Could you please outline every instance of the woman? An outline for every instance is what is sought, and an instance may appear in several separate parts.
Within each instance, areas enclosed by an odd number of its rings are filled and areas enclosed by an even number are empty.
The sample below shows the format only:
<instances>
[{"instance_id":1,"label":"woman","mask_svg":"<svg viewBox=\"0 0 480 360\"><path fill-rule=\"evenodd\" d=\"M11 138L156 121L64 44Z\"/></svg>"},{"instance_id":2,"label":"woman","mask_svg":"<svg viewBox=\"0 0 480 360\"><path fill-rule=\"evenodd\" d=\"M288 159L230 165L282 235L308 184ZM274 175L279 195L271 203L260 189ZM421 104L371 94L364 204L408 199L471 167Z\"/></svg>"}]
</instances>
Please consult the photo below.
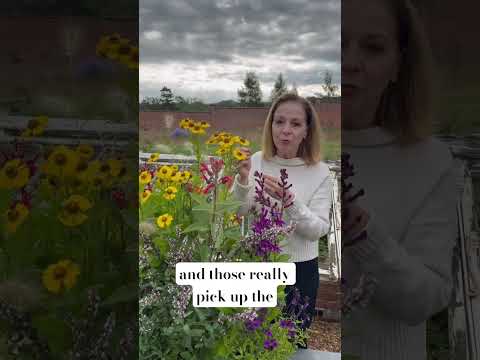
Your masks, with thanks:
<instances>
[{"instance_id":1,"label":"woman","mask_svg":"<svg viewBox=\"0 0 480 360\"><path fill-rule=\"evenodd\" d=\"M428 106L429 54L416 12L408 0L372 0L365 2L344 0L342 11L342 152L348 153L356 174L348 180L354 185L350 195L362 188L366 195L351 203L341 205L349 213L342 225L344 244L350 244L343 250L343 276L347 284L356 284L362 273L376 280L376 288L367 306L356 310L342 321L342 353L356 355L365 360L426 359L426 320L449 305L452 292L452 261L456 235L456 187L457 171L447 147L431 138ZM367 236L359 236L365 230Z\"/></svg>"},{"instance_id":2,"label":"woman","mask_svg":"<svg viewBox=\"0 0 480 360\"><path fill-rule=\"evenodd\" d=\"M253 175L257 170L265 175L265 191L274 199L280 200L281 188L278 183L281 169L287 169L289 183L293 185L288 191L287 197L291 199L291 206L285 209L285 221L296 223L296 228L282 249L296 265L296 287L299 291L301 299L309 298L307 312L309 317L304 326L309 327L314 315L317 291L319 283L318 264L318 240L329 231L329 214L331 203L331 190L332 186L328 166L320 161L321 129L319 120L314 108L305 98L292 94L286 94L277 99L271 107L264 126L262 150L254 154L246 160L239 163L239 169L234 181L233 192L238 199L244 202L239 212L244 215L254 203L255 188ZM291 287L287 291L287 307L292 300L293 292Z\"/></svg>"}]
</instances>

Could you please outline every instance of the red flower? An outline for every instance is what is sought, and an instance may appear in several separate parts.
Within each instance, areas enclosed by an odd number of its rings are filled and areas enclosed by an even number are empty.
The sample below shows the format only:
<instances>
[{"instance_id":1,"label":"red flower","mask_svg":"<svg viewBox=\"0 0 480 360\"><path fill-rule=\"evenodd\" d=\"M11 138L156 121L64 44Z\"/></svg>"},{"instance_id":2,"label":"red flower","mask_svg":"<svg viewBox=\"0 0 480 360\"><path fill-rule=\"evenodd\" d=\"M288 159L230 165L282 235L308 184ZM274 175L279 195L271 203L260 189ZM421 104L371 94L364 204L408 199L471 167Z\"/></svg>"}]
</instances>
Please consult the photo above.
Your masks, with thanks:
<instances>
[{"instance_id":1,"label":"red flower","mask_svg":"<svg viewBox=\"0 0 480 360\"><path fill-rule=\"evenodd\" d=\"M224 184L226 184L228 189L230 189L233 184L233 182L234 178L231 176L223 176L219 181L219 183Z\"/></svg>"},{"instance_id":2,"label":"red flower","mask_svg":"<svg viewBox=\"0 0 480 360\"><path fill-rule=\"evenodd\" d=\"M208 194L215 186L215 184L213 183L208 184L203 190L202 189L203 194Z\"/></svg>"}]
</instances>

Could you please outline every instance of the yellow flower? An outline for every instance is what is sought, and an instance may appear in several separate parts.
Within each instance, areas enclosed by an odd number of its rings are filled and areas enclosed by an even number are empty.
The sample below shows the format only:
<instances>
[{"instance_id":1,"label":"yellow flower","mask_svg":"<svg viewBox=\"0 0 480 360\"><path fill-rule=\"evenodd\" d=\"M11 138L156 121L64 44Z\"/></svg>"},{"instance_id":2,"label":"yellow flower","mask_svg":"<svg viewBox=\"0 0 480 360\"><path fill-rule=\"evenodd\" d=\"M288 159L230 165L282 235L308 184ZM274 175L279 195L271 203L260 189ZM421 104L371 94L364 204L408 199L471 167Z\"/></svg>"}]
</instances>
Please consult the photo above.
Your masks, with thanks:
<instances>
[{"instance_id":1,"label":"yellow flower","mask_svg":"<svg viewBox=\"0 0 480 360\"><path fill-rule=\"evenodd\" d=\"M86 144L79 144L75 150L79 155L82 159L90 160L93 156L95 152L94 148L90 145Z\"/></svg>"},{"instance_id":2,"label":"yellow flower","mask_svg":"<svg viewBox=\"0 0 480 360\"><path fill-rule=\"evenodd\" d=\"M6 162L0 171L0 188L11 189L16 189L24 187L28 182L30 178L30 169L22 159L16 158Z\"/></svg>"},{"instance_id":3,"label":"yellow flower","mask_svg":"<svg viewBox=\"0 0 480 360\"><path fill-rule=\"evenodd\" d=\"M205 142L208 146L209 145L217 144L219 140L218 137L211 137Z\"/></svg>"},{"instance_id":4,"label":"yellow flower","mask_svg":"<svg viewBox=\"0 0 480 360\"><path fill-rule=\"evenodd\" d=\"M180 182L185 184L186 183L187 183L191 176L191 173L188 171L184 171L179 173Z\"/></svg>"},{"instance_id":5,"label":"yellow flower","mask_svg":"<svg viewBox=\"0 0 480 360\"><path fill-rule=\"evenodd\" d=\"M166 228L170 226L173 220L173 217L167 213L162 215L157 218L157 224L161 229Z\"/></svg>"},{"instance_id":6,"label":"yellow flower","mask_svg":"<svg viewBox=\"0 0 480 360\"><path fill-rule=\"evenodd\" d=\"M196 123L198 124L204 129L206 129L210 127L210 124L205 121L200 121L202 122Z\"/></svg>"},{"instance_id":7,"label":"yellow flower","mask_svg":"<svg viewBox=\"0 0 480 360\"><path fill-rule=\"evenodd\" d=\"M129 67L130 68L135 68L135 66L138 66L138 60L139 52L138 47L129 45L120 46L120 47L118 51L118 58L119 62Z\"/></svg>"},{"instance_id":8,"label":"yellow flower","mask_svg":"<svg viewBox=\"0 0 480 360\"><path fill-rule=\"evenodd\" d=\"M180 128L187 129L189 129L192 124L193 126L193 122L192 120L188 118L185 118L180 121Z\"/></svg>"},{"instance_id":9,"label":"yellow flower","mask_svg":"<svg viewBox=\"0 0 480 360\"><path fill-rule=\"evenodd\" d=\"M133 46L130 48L130 52L124 63L125 64L131 69L138 69L139 67L139 50L137 46Z\"/></svg>"},{"instance_id":10,"label":"yellow flower","mask_svg":"<svg viewBox=\"0 0 480 360\"><path fill-rule=\"evenodd\" d=\"M7 210L5 216L6 214L6 228L9 233L14 233L19 225L23 223L27 217L29 212L28 208L22 203L18 202L14 207Z\"/></svg>"},{"instance_id":11,"label":"yellow flower","mask_svg":"<svg viewBox=\"0 0 480 360\"><path fill-rule=\"evenodd\" d=\"M109 164L110 168L110 172L111 176L117 178L117 180L120 180L125 178L128 173L128 170L126 165L123 160L117 159L111 159L107 160L108 165Z\"/></svg>"},{"instance_id":12,"label":"yellow flower","mask_svg":"<svg viewBox=\"0 0 480 360\"><path fill-rule=\"evenodd\" d=\"M174 186L170 186L166 188L163 197L168 200L172 200L175 199L176 195L176 193L179 191Z\"/></svg>"},{"instance_id":13,"label":"yellow flower","mask_svg":"<svg viewBox=\"0 0 480 360\"><path fill-rule=\"evenodd\" d=\"M229 219L230 223L234 224L238 224L240 223L237 214L231 214L229 217Z\"/></svg>"},{"instance_id":14,"label":"yellow flower","mask_svg":"<svg viewBox=\"0 0 480 360\"><path fill-rule=\"evenodd\" d=\"M234 149L233 154L236 159L240 161L246 160L247 159L247 155L243 152L238 149Z\"/></svg>"},{"instance_id":15,"label":"yellow flower","mask_svg":"<svg viewBox=\"0 0 480 360\"><path fill-rule=\"evenodd\" d=\"M152 176L149 171L142 171L139 177L139 180L140 184L144 185L150 183L152 179Z\"/></svg>"},{"instance_id":16,"label":"yellow flower","mask_svg":"<svg viewBox=\"0 0 480 360\"><path fill-rule=\"evenodd\" d=\"M130 51L130 40L125 38L117 37L116 35L111 37L106 41L103 56L108 58L111 60L120 60L121 57L127 55Z\"/></svg>"},{"instance_id":17,"label":"yellow flower","mask_svg":"<svg viewBox=\"0 0 480 360\"><path fill-rule=\"evenodd\" d=\"M192 134L199 135L205 134L205 130L202 126L198 124L194 124L194 125L190 127L190 130Z\"/></svg>"},{"instance_id":18,"label":"yellow flower","mask_svg":"<svg viewBox=\"0 0 480 360\"><path fill-rule=\"evenodd\" d=\"M107 184L108 180L110 180L109 175L110 167L104 166L105 164L104 162L97 160L89 162L87 172L85 177L87 181L95 187L100 187Z\"/></svg>"},{"instance_id":19,"label":"yellow flower","mask_svg":"<svg viewBox=\"0 0 480 360\"><path fill-rule=\"evenodd\" d=\"M23 132L22 131L21 137L28 137L37 136L41 135L44 131L48 123L48 117L46 116L38 116L28 122L27 127Z\"/></svg>"},{"instance_id":20,"label":"yellow flower","mask_svg":"<svg viewBox=\"0 0 480 360\"><path fill-rule=\"evenodd\" d=\"M178 169L178 165L170 165L171 169L175 171L178 171L179 167Z\"/></svg>"},{"instance_id":21,"label":"yellow flower","mask_svg":"<svg viewBox=\"0 0 480 360\"><path fill-rule=\"evenodd\" d=\"M249 146L250 144L250 143L247 139L237 136L234 137L234 142L235 142L243 146Z\"/></svg>"},{"instance_id":22,"label":"yellow flower","mask_svg":"<svg viewBox=\"0 0 480 360\"><path fill-rule=\"evenodd\" d=\"M42 281L46 289L51 292L55 294L59 294L65 290L69 290L76 284L78 275L80 274L79 266L71 261L69 260L62 260L55 264L49 265L46 270L44 270L42 277Z\"/></svg>"},{"instance_id":23,"label":"yellow flower","mask_svg":"<svg viewBox=\"0 0 480 360\"><path fill-rule=\"evenodd\" d=\"M149 190L144 190L141 195L140 197L140 201L142 204L146 202L149 198L150 197L152 192Z\"/></svg>"},{"instance_id":24,"label":"yellow flower","mask_svg":"<svg viewBox=\"0 0 480 360\"><path fill-rule=\"evenodd\" d=\"M61 222L66 226L76 226L80 225L87 220L88 216L84 213L92 207L92 206L89 200L84 197L80 195L71 195L68 199L64 201L62 205L62 209L58 217Z\"/></svg>"},{"instance_id":25,"label":"yellow flower","mask_svg":"<svg viewBox=\"0 0 480 360\"><path fill-rule=\"evenodd\" d=\"M170 175L170 180L176 183L180 183L181 181L180 172L176 171L177 170L172 169L171 176Z\"/></svg>"},{"instance_id":26,"label":"yellow flower","mask_svg":"<svg viewBox=\"0 0 480 360\"><path fill-rule=\"evenodd\" d=\"M157 161L159 159L160 155L157 153L153 153L153 155L152 153L147 161L147 163L153 163Z\"/></svg>"},{"instance_id":27,"label":"yellow flower","mask_svg":"<svg viewBox=\"0 0 480 360\"><path fill-rule=\"evenodd\" d=\"M169 180L171 176L172 172L172 170L169 166L165 165L164 164L157 172L157 176L161 179L165 180Z\"/></svg>"},{"instance_id":28,"label":"yellow flower","mask_svg":"<svg viewBox=\"0 0 480 360\"><path fill-rule=\"evenodd\" d=\"M224 135L222 139L219 143L220 146L223 147L231 147L234 143L233 138L231 137L225 136Z\"/></svg>"},{"instance_id":29,"label":"yellow flower","mask_svg":"<svg viewBox=\"0 0 480 360\"><path fill-rule=\"evenodd\" d=\"M220 156L226 154L228 150L229 149L225 147L221 147L217 150L216 150L215 154L220 155Z\"/></svg>"},{"instance_id":30,"label":"yellow flower","mask_svg":"<svg viewBox=\"0 0 480 360\"><path fill-rule=\"evenodd\" d=\"M97 43L96 50L97 55L103 57L108 57L108 53L113 49L119 46L121 38L120 35L115 33L115 34L110 35L106 36L102 36L99 42Z\"/></svg>"},{"instance_id":31,"label":"yellow flower","mask_svg":"<svg viewBox=\"0 0 480 360\"><path fill-rule=\"evenodd\" d=\"M54 148L51 154L48 156L46 169L45 169L48 174L67 175L73 174L75 170L75 166L79 157L77 153L66 147L62 145Z\"/></svg>"},{"instance_id":32,"label":"yellow flower","mask_svg":"<svg viewBox=\"0 0 480 360\"><path fill-rule=\"evenodd\" d=\"M74 169L74 175L79 178L83 180L86 180L88 176L89 164L87 160L82 158L79 158L77 162Z\"/></svg>"}]
</instances>

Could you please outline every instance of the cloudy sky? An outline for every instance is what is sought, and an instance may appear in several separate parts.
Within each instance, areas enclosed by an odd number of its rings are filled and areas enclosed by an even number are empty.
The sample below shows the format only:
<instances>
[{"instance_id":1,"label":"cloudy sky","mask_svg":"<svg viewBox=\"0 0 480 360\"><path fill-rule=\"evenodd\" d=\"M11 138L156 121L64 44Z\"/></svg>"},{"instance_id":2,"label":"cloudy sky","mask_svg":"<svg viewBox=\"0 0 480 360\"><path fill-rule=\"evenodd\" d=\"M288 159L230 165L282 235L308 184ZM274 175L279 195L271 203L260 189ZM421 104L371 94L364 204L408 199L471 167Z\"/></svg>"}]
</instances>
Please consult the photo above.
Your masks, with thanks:
<instances>
[{"instance_id":1,"label":"cloudy sky","mask_svg":"<svg viewBox=\"0 0 480 360\"><path fill-rule=\"evenodd\" d=\"M159 90L164 86L171 88L175 95L199 98L206 102L214 102L229 99L237 99L237 90L242 86L246 71L255 71L259 77L264 97L268 98L277 75L282 72L289 86L296 85L300 95L308 96L320 91L323 73L327 70L332 71L334 83L340 83L340 0L159 0L140 0L140 98L147 96L159 96Z\"/></svg>"}]
</instances>

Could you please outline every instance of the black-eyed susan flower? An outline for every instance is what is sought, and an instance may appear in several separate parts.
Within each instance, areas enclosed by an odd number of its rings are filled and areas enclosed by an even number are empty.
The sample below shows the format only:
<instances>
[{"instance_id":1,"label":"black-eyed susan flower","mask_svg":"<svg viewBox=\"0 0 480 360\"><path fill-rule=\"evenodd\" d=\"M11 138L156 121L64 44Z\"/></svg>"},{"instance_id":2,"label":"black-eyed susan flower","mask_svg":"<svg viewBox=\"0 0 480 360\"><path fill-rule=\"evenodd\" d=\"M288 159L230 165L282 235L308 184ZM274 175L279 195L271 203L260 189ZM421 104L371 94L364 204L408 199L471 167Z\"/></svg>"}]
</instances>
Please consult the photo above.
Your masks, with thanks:
<instances>
[{"instance_id":1,"label":"black-eyed susan flower","mask_svg":"<svg viewBox=\"0 0 480 360\"><path fill-rule=\"evenodd\" d=\"M194 125L189 128L190 132L195 135L200 135L205 134L205 130L200 124L196 123Z\"/></svg>"},{"instance_id":2,"label":"black-eyed susan flower","mask_svg":"<svg viewBox=\"0 0 480 360\"><path fill-rule=\"evenodd\" d=\"M6 162L0 171L0 188L9 189L18 189L24 187L28 182L30 178L30 169L27 165L22 159L16 158Z\"/></svg>"},{"instance_id":3,"label":"black-eyed susan flower","mask_svg":"<svg viewBox=\"0 0 480 360\"><path fill-rule=\"evenodd\" d=\"M82 158L79 158L74 168L74 177L81 179L84 181L88 179L88 176L89 164L87 160Z\"/></svg>"},{"instance_id":4,"label":"black-eyed susan flower","mask_svg":"<svg viewBox=\"0 0 480 360\"><path fill-rule=\"evenodd\" d=\"M88 144L80 144L75 148L75 152L78 153L80 158L87 160L89 160L94 156L95 152L94 147Z\"/></svg>"},{"instance_id":5,"label":"black-eyed susan flower","mask_svg":"<svg viewBox=\"0 0 480 360\"><path fill-rule=\"evenodd\" d=\"M108 165L109 163L110 169L110 173L113 178L115 178L115 180L120 181L127 179L128 171L127 167L124 161L123 161L119 159L111 159L107 160Z\"/></svg>"},{"instance_id":6,"label":"black-eyed susan flower","mask_svg":"<svg viewBox=\"0 0 480 360\"><path fill-rule=\"evenodd\" d=\"M140 184L144 185L150 183L152 179L152 176L150 172L148 171L142 171L139 176L139 180Z\"/></svg>"},{"instance_id":7,"label":"black-eyed susan flower","mask_svg":"<svg viewBox=\"0 0 480 360\"><path fill-rule=\"evenodd\" d=\"M172 200L175 199L176 195L177 191L178 192L177 188L173 186L169 186L164 190L164 194L163 197L168 200Z\"/></svg>"},{"instance_id":8,"label":"black-eyed susan flower","mask_svg":"<svg viewBox=\"0 0 480 360\"><path fill-rule=\"evenodd\" d=\"M237 214L231 214L229 217L229 221L231 224L238 225L240 223L239 218Z\"/></svg>"},{"instance_id":9,"label":"black-eyed susan flower","mask_svg":"<svg viewBox=\"0 0 480 360\"><path fill-rule=\"evenodd\" d=\"M202 121L198 123L203 129L206 129L210 127L210 124L209 123L205 121Z\"/></svg>"},{"instance_id":10,"label":"black-eyed susan flower","mask_svg":"<svg viewBox=\"0 0 480 360\"><path fill-rule=\"evenodd\" d=\"M218 137L211 137L204 143L208 145L213 145L218 143L219 141Z\"/></svg>"},{"instance_id":11,"label":"black-eyed susan flower","mask_svg":"<svg viewBox=\"0 0 480 360\"><path fill-rule=\"evenodd\" d=\"M219 142L219 146L224 147L230 147L234 145L233 137L223 136L221 141Z\"/></svg>"},{"instance_id":12,"label":"black-eyed susan flower","mask_svg":"<svg viewBox=\"0 0 480 360\"><path fill-rule=\"evenodd\" d=\"M238 149L234 149L233 151L233 155L237 160L242 161L247 159L247 154Z\"/></svg>"},{"instance_id":13,"label":"black-eyed susan flower","mask_svg":"<svg viewBox=\"0 0 480 360\"><path fill-rule=\"evenodd\" d=\"M70 226L71 227L80 225L88 219L88 215L86 213L92 206L89 200L84 197L80 195L71 195L68 199L63 202L62 208L58 217L61 222L66 226Z\"/></svg>"},{"instance_id":14,"label":"black-eyed susan flower","mask_svg":"<svg viewBox=\"0 0 480 360\"><path fill-rule=\"evenodd\" d=\"M170 166L165 165L158 169L157 174L158 177L163 180L170 180L171 174L172 174L172 170Z\"/></svg>"},{"instance_id":15,"label":"black-eyed susan flower","mask_svg":"<svg viewBox=\"0 0 480 360\"><path fill-rule=\"evenodd\" d=\"M54 174L63 176L66 175L70 175L74 173L75 168L79 155L70 149L65 146L61 145L55 147L48 157L46 166L45 171L49 174Z\"/></svg>"},{"instance_id":16,"label":"black-eyed susan flower","mask_svg":"<svg viewBox=\"0 0 480 360\"><path fill-rule=\"evenodd\" d=\"M173 218L170 214L166 213L167 214L160 215L157 219L157 224L161 229L166 228L170 226L173 220Z\"/></svg>"},{"instance_id":17,"label":"black-eyed susan flower","mask_svg":"<svg viewBox=\"0 0 480 360\"><path fill-rule=\"evenodd\" d=\"M141 204L143 204L148 200L152 193L150 190L144 190L140 195L140 200Z\"/></svg>"},{"instance_id":18,"label":"black-eyed susan flower","mask_svg":"<svg viewBox=\"0 0 480 360\"><path fill-rule=\"evenodd\" d=\"M14 206L7 210L5 215L6 219L5 218L6 224L6 230L10 233L14 233L17 229L19 225L23 223L29 214L29 210L27 206L21 202L17 202Z\"/></svg>"},{"instance_id":19,"label":"black-eyed susan flower","mask_svg":"<svg viewBox=\"0 0 480 360\"><path fill-rule=\"evenodd\" d=\"M96 46L96 53L97 55L105 58L109 56L108 55L109 51L120 45L121 36L117 33L110 35L102 36Z\"/></svg>"},{"instance_id":20,"label":"black-eyed susan flower","mask_svg":"<svg viewBox=\"0 0 480 360\"><path fill-rule=\"evenodd\" d=\"M21 133L21 137L30 137L42 135L48 123L48 117L46 116L38 116L33 119L29 121L25 130Z\"/></svg>"},{"instance_id":21,"label":"black-eyed susan flower","mask_svg":"<svg viewBox=\"0 0 480 360\"><path fill-rule=\"evenodd\" d=\"M185 184L185 183L189 182L188 181L191 177L191 173L188 171L181 171L183 172L179 172L179 174L180 182Z\"/></svg>"},{"instance_id":22,"label":"black-eyed susan flower","mask_svg":"<svg viewBox=\"0 0 480 360\"><path fill-rule=\"evenodd\" d=\"M124 64L130 69L138 69L139 67L139 50L137 46L132 46L128 55L125 59Z\"/></svg>"},{"instance_id":23,"label":"black-eyed susan flower","mask_svg":"<svg viewBox=\"0 0 480 360\"><path fill-rule=\"evenodd\" d=\"M170 181L172 181L176 183L181 183L180 172L173 169L172 169L170 177Z\"/></svg>"},{"instance_id":24,"label":"black-eyed susan flower","mask_svg":"<svg viewBox=\"0 0 480 360\"><path fill-rule=\"evenodd\" d=\"M183 118L185 119L180 120L180 128L187 129L189 129L192 124L193 126L193 122L192 120L188 118Z\"/></svg>"},{"instance_id":25,"label":"black-eyed susan flower","mask_svg":"<svg viewBox=\"0 0 480 360\"><path fill-rule=\"evenodd\" d=\"M147 163L153 163L157 161L160 158L160 154L156 153L152 153L147 161Z\"/></svg>"},{"instance_id":26,"label":"black-eyed susan flower","mask_svg":"<svg viewBox=\"0 0 480 360\"><path fill-rule=\"evenodd\" d=\"M215 154L221 156L227 153L228 152L228 148L224 147L221 147L215 151Z\"/></svg>"},{"instance_id":27,"label":"black-eyed susan flower","mask_svg":"<svg viewBox=\"0 0 480 360\"><path fill-rule=\"evenodd\" d=\"M235 142L243 146L249 146L250 144L250 143L247 139L237 136L235 136L234 139Z\"/></svg>"},{"instance_id":28,"label":"black-eyed susan flower","mask_svg":"<svg viewBox=\"0 0 480 360\"><path fill-rule=\"evenodd\" d=\"M73 288L77 281L80 271L79 266L70 260L62 260L57 263L49 265L46 270L43 271L42 280L43 284L48 291L52 293L57 294L61 293L66 290Z\"/></svg>"}]
</instances>

